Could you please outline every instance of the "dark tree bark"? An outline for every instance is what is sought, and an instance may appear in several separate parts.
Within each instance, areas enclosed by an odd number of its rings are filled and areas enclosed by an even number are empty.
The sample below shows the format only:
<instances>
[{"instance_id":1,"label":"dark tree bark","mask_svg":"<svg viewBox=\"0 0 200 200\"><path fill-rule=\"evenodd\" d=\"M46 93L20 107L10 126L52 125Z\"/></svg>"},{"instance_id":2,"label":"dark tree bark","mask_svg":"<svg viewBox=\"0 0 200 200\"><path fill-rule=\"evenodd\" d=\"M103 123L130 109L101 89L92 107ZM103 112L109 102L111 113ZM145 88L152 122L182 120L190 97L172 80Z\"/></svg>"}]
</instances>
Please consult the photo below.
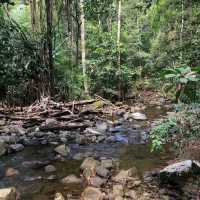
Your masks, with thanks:
<instances>
[{"instance_id":1,"label":"dark tree bark","mask_svg":"<svg viewBox=\"0 0 200 200\"><path fill-rule=\"evenodd\" d=\"M47 28L46 33L46 65L48 66L49 72L49 87L50 85L49 91L50 95L53 95L54 93L54 74L53 51L53 26L52 22L53 18L53 0L45 0L46 10L46 24Z\"/></svg>"}]
</instances>

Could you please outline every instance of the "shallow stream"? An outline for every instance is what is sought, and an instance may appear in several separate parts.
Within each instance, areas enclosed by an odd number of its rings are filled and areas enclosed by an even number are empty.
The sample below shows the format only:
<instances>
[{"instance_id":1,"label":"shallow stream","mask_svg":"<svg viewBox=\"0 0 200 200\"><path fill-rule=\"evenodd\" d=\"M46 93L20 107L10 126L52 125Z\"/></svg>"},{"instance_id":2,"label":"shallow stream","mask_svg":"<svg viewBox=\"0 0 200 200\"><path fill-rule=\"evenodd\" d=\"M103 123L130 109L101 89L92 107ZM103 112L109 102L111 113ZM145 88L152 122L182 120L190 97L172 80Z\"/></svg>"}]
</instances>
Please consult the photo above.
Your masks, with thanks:
<instances>
[{"instance_id":1,"label":"shallow stream","mask_svg":"<svg viewBox=\"0 0 200 200\"><path fill-rule=\"evenodd\" d=\"M81 146L74 144L70 144L71 152L71 158L64 161L57 161L54 159L55 155L53 151L54 146L40 146L28 147L23 151L16 154L11 154L2 158L0 161L0 188L15 186L21 193L22 200L49 200L53 199L56 192L61 192L66 196L70 195L70 199L80 199L80 195L83 190L83 186L63 186L60 182L61 179L66 176L71 174L75 174L79 176L79 168L82 161L73 160L72 158L74 154L79 153L90 152L92 156L99 157L115 158L119 160L119 168L126 169L136 166L142 176L146 172L167 165L167 162L170 158L167 153L158 154L151 152L150 144L134 144L119 142L120 143L106 144L93 144ZM47 161L56 167L57 171L51 174L46 174L43 167L35 169L25 167L22 162L29 161L34 161L32 160L41 161ZM150 107L145 111L150 121L163 115L166 111L154 107ZM4 177L5 169L12 168L19 170L19 175L14 177ZM144 131L147 129L139 129L139 131Z\"/></svg>"}]
</instances>

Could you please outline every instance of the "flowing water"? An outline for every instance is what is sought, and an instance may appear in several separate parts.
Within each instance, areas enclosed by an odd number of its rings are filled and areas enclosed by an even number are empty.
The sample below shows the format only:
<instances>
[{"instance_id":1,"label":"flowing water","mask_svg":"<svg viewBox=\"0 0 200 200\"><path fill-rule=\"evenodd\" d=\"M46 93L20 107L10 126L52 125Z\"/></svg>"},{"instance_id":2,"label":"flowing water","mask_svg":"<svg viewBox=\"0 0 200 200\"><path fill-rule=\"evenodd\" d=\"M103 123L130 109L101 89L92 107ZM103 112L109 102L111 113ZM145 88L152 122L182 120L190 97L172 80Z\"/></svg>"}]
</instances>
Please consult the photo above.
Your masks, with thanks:
<instances>
[{"instance_id":1,"label":"flowing water","mask_svg":"<svg viewBox=\"0 0 200 200\"><path fill-rule=\"evenodd\" d=\"M15 186L20 192L23 200L52 200L56 192L62 192L66 197L69 193L74 199L78 199L83 189L83 186L64 186L59 182L62 178L68 175L73 174L79 175L79 168L82 161L78 161L70 159L61 162L53 159L55 156L53 152L53 146L37 146L33 147L28 147L23 151L16 154L11 154L5 157L0 160L0 188ZM164 153L160 154L151 152L150 144L131 144L124 142L120 143L108 144L93 144L81 146L75 144L71 144L71 155L80 152L88 152L97 157L103 157L119 159L119 167L122 169L127 169L133 166L137 167L141 175L147 171L153 170L160 167L165 166L170 158L168 153ZM47 180L53 177L44 172L44 167L34 169L25 167L22 163L25 161L34 161L32 160L43 161L49 160L51 164L55 166L57 170L54 174L57 178L54 180ZM155 107L151 107L146 110L146 113L150 120L157 118L164 114L164 110L160 109L155 109ZM20 174L15 177L4 177L4 173L7 168L14 168L18 170ZM30 177L37 179L35 180L30 180Z\"/></svg>"}]
</instances>

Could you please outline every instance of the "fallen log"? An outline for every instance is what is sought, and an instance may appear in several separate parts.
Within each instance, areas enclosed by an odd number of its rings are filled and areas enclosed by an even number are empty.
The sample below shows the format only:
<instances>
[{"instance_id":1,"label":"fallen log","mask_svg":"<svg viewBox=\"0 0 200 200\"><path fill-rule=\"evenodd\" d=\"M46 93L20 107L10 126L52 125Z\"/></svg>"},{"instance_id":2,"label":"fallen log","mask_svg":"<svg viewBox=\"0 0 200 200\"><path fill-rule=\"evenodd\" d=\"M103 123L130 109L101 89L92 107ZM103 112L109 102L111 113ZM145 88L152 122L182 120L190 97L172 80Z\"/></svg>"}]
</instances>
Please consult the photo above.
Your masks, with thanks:
<instances>
[{"instance_id":1,"label":"fallen log","mask_svg":"<svg viewBox=\"0 0 200 200\"><path fill-rule=\"evenodd\" d=\"M43 125L44 126L40 126L40 130L43 131L52 131L65 130L69 130L80 129L84 129L88 127L89 125L85 123L70 123L62 125L49 126L51 127L47 126Z\"/></svg>"}]
</instances>

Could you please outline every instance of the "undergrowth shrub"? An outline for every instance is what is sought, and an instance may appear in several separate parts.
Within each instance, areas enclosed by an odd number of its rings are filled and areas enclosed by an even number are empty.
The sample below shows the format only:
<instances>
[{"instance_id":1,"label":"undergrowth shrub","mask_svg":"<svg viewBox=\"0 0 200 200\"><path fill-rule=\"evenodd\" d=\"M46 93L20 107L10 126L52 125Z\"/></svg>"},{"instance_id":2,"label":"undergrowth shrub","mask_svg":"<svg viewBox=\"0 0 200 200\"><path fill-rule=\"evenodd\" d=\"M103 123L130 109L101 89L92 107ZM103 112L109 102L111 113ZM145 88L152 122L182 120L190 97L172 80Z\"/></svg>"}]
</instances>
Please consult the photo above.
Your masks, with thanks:
<instances>
[{"instance_id":1,"label":"undergrowth shrub","mask_svg":"<svg viewBox=\"0 0 200 200\"><path fill-rule=\"evenodd\" d=\"M168 118L158 122L155 125L152 129L150 133L151 138L152 142L152 150L161 150L165 144L170 143L172 143L178 152L181 153L190 142L195 140L199 140L200 138L200 105L198 104L191 104L189 105L181 104L177 106L176 107L176 112L173 117L168 117Z\"/></svg>"}]
</instances>

